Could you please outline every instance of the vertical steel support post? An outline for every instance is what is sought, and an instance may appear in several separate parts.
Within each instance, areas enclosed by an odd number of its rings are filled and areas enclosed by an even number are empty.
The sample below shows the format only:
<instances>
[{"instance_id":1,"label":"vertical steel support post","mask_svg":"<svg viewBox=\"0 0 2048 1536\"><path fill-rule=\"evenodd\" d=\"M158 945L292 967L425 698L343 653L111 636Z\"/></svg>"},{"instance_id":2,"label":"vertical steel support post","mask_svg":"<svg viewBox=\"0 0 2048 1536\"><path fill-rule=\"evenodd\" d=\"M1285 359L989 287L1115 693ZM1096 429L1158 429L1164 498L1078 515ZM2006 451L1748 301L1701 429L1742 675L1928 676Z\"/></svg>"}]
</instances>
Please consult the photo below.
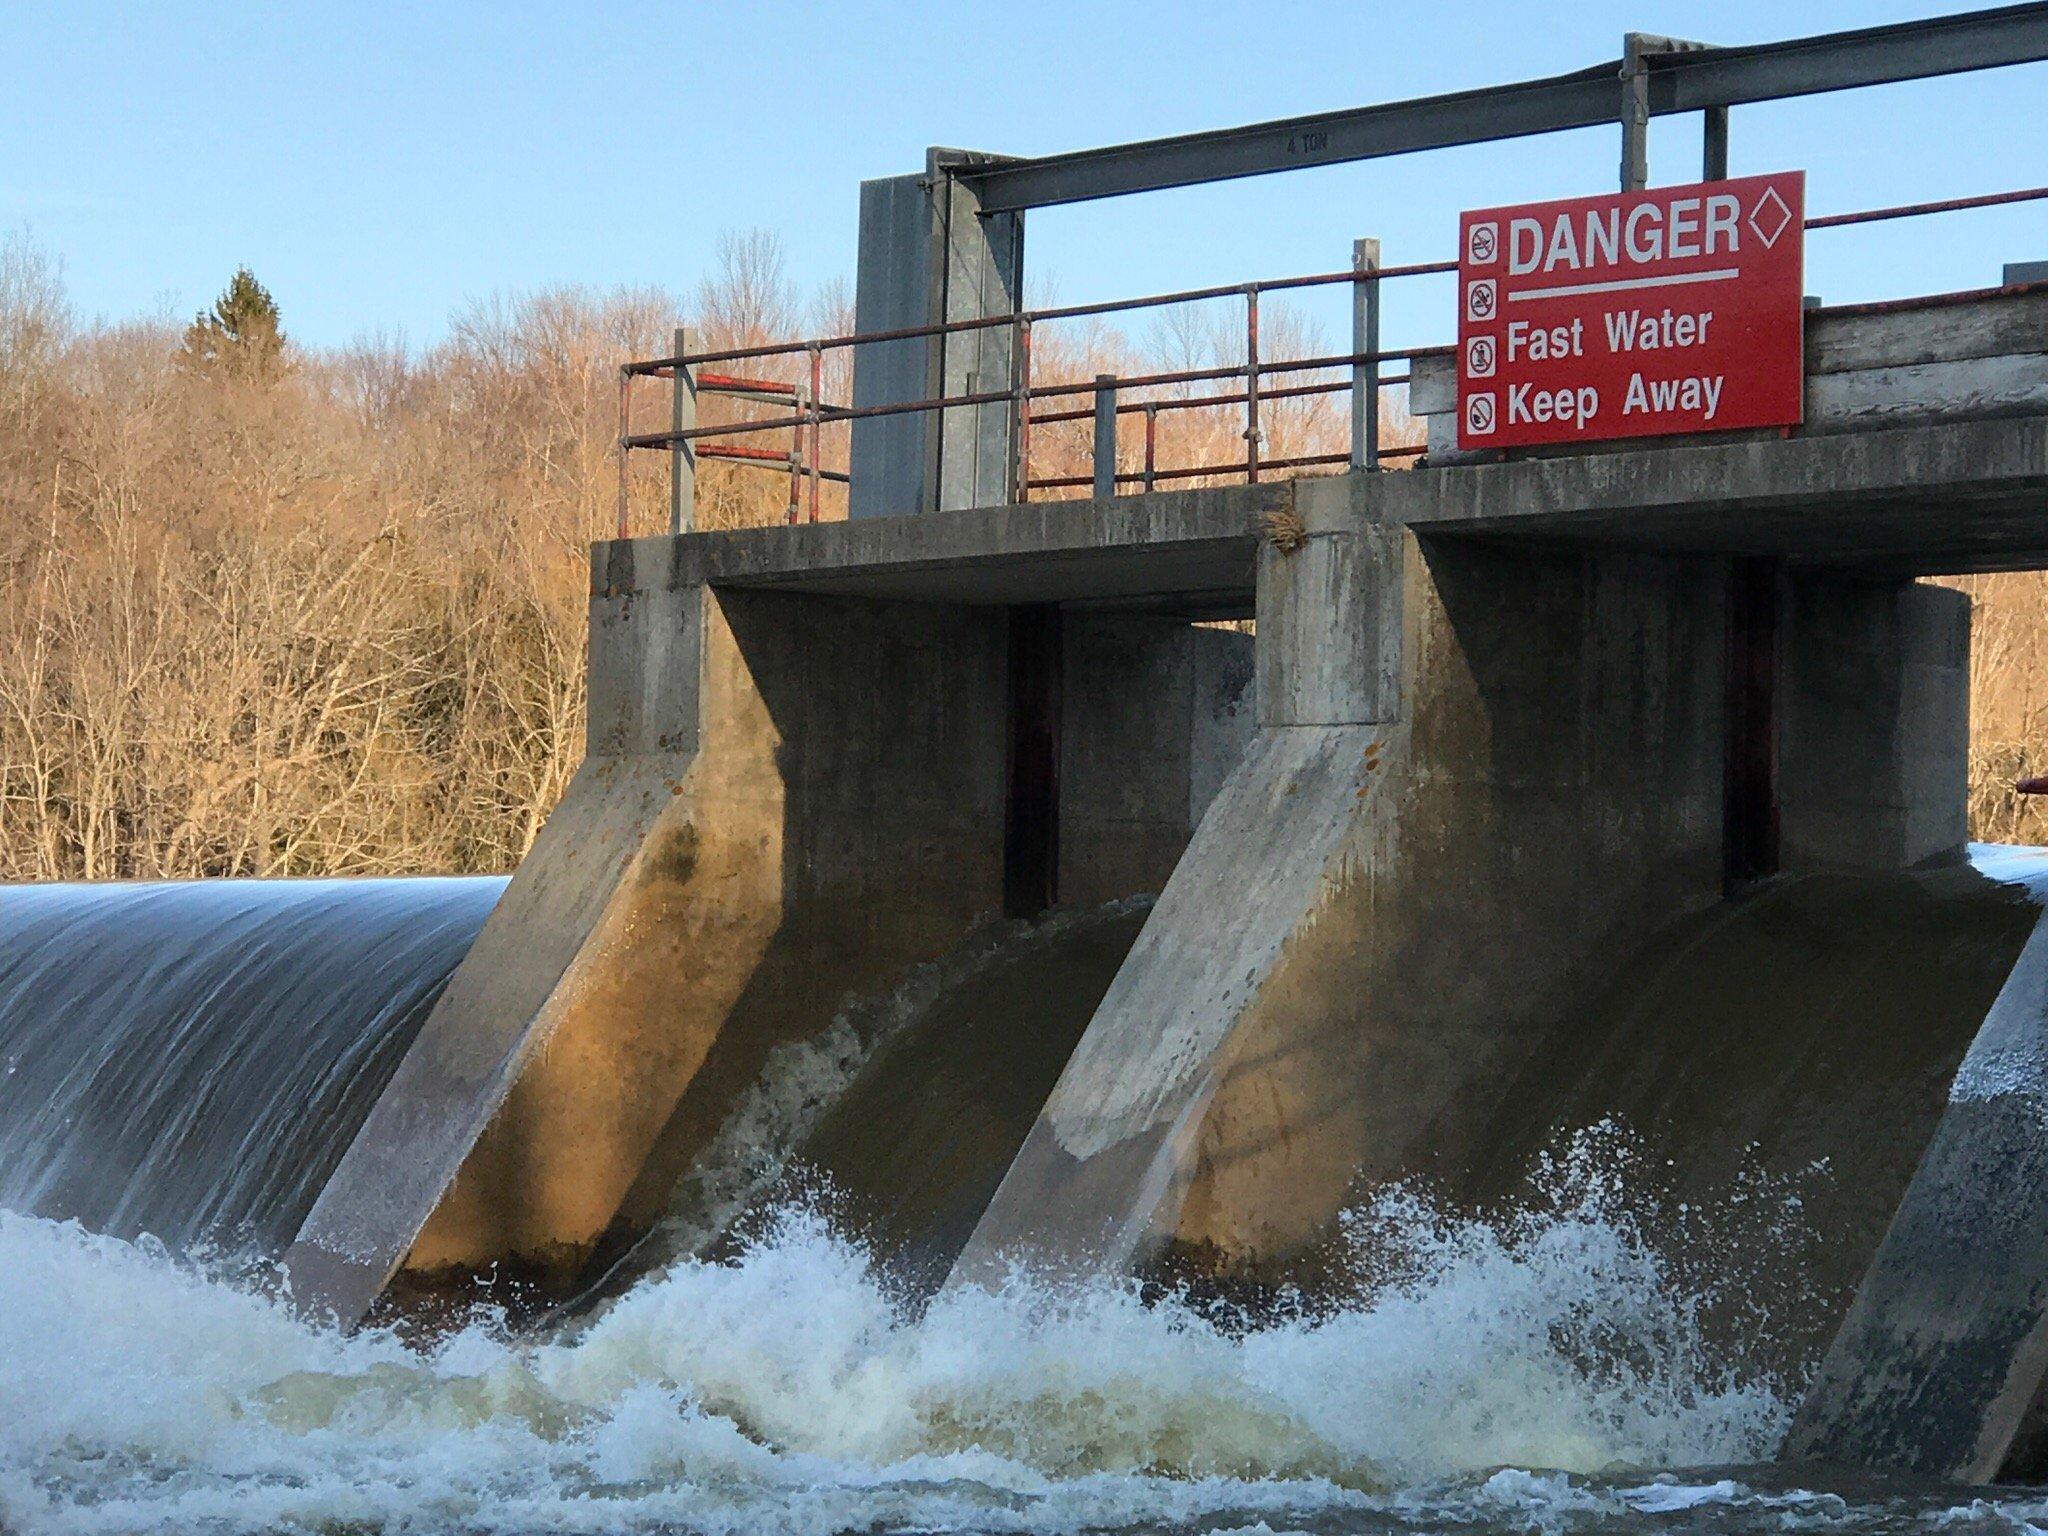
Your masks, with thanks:
<instances>
[{"instance_id":1,"label":"vertical steel support post","mask_svg":"<svg viewBox=\"0 0 2048 1536\"><path fill-rule=\"evenodd\" d=\"M1724 105L1703 109L1703 181L1725 180L1728 176L1729 108Z\"/></svg>"},{"instance_id":2,"label":"vertical steel support post","mask_svg":"<svg viewBox=\"0 0 2048 1536\"><path fill-rule=\"evenodd\" d=\"M671 447L670 504L669 532L674 536L694 530L696 455L692 442L678 440ZM678 359L672 371L671 431L678 433L694 429L697 423L697 389L694 374L681 360L689 351L691 334L688 328L678 326L672 335L673 355Z\"/></svg>"},{"instance_id":3,"label":"vertical steel support post","mask_svg":"<svg viewBox=\"0 0 2048 1536\"><path fill-rule=\"evenodd\" d=\"M1632 32L1624 34L1620 79L1621 95L1619 118L1622 129L1621 192L1643 191L1648 185L1647 144L1650 113L1649 56L1698 52L1708 47L1700 42ZM1706 180L1725 177L1727 107L1704 108Z\"/></svg>"},{"instance_id":4,"label":"vertical steel support post","mask_svg":"<svg viewBox=\"0 0 2048 1536\"><path fill-rule=\"evenodd\" d=\"M1156 429L1158 407L1156 402L1147 400L1144 404L1143 420L1144 424L1143 470L1141 483L1143 491L1150 493L1155 489L1157 436Z\"/></svg>"},{"instance_id":5,"label":"vertical steel support post","mask_svg":"<svg viewBox=\"0 0 2048 1536\"><path fill-rule=\"evenodd\" d=\"M1028 501L1030 492L1030 456L1031 322L1028 315L1019 314L1015 323L1015 343L1013 349L1013 398L1016 428L1013 434L1015 501L1021 503Z\"/></svg>"},{"instance_id":6,"label":"vertical steel support post","mask_svg":"<svg viewBox=\"0 0 2048 1536\"><path fill-rule=\"evenodd\" d=\"M1093 494L1097 500L1112 498L1116 493L1116 408L1117 392L1115 375L1096 375L1095 384L1093 430Z\"/></svg>"},{"instance_id":7,"label":"vertical steel support post","mask_svg":"<svg viewBox=\"0 0 2048 1536\"><path fill-rule=\"evenodd\" d=\"M1380 453L1379 420L1380 277L1380 242L1375 238L1355 239L1353 249L1352 328L1351 469L1378 469Z\"/></svg>"},{"instance_id":8,"label":"vertical steel support post","mask_svg":"<svg viewBox=\"0 0 2048 1536\"><path fill-rule=\"evenodd\" d=\"M817 523L819 516L820 487L823 477L822 454L822 348L814 342L808 347L809 365L810 412L809 434L810 450L810 482L808 490L808 522Z\"/></svg>"},{"instance_id":9,"label":"vertical steel support post","mask_svg":"<svg viewBox=\"0 0 2048 1536\"><path fill-rule=\"evenodd\" d=\"M628 506L629 452L627 441L630 430L630 394L632 375L628 369L621 367L619 381L618 438L617 444L618 474L616 505L616 537L622 540L628 536Z\"/></svg>"},{"instance_id":10,"label":"vertical steel support post","mask_svg":"<svg viewBox=\"0 0 2048 1536\"><path fill-rule=\"evenodd\" d=\"M1259 480L1260 437L1259 290L1255 284L1246 287L1246 415L1247 467L1248 483L1255 483Z\"/></svg>"}]
</instances>

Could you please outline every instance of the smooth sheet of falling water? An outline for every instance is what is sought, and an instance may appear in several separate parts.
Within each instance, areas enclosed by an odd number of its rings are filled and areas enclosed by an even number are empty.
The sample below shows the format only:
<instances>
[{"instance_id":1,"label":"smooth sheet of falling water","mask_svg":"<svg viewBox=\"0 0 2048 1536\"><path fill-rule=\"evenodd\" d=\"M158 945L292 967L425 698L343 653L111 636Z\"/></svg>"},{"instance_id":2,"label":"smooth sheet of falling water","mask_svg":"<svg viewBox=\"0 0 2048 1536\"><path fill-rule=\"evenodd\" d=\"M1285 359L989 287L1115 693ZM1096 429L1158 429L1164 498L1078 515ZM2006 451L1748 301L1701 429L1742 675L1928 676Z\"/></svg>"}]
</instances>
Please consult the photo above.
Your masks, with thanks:
<instances>
[{"instance_id":1,"label":"smooth sheet of falling water","mask_svg":"<svg viewBox=\"0 0 2048 1536\"><path fill-rule=\"evenodd\" d=\"M275 1254L290 1238L504 888L502 877L0 886L0 1208L64 1218L125 1238L148 1234L181 1251L205 1244Z\"/></svg>"}]
</instances>

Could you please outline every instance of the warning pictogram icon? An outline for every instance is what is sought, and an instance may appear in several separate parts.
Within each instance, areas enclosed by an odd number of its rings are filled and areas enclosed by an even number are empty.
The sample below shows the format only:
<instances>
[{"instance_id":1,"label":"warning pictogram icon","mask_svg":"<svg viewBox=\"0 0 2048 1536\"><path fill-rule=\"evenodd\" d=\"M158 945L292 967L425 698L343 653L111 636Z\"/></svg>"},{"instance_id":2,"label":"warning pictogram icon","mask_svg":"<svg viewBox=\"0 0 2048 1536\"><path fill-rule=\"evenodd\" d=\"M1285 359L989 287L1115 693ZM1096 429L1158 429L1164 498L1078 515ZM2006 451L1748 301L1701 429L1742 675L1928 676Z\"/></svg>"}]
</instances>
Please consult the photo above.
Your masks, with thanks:
<instances>
[{"instance_id":1,"label":"warning pictogram icon","mask_svg":"<svg viewBox=\"0 0 2048 1536\"><path fill-rule=\"evenodd\" d=\"M1472 224L1467 233L1467 265L1475 266L1493 265L1499 254L1498 224L1489 222Z\"/></svg>"},{"instance_id":2,"label":"warning pictogram icon","mask_svg":"<svg viewBox=\"0 0 2048 1536\"><path fill-rule=\"evenodd\" d=\"M1492 377L1496 369L1496 345L1492 336L1474 336L1466 344L1466 362L1465 373L1468 378L1482 379Z\"/></svg>"},{"instance_id":3,"label":"warning pictogram icon","mask_svg":"<svg viewBox=\"0 0 2048 1536\"><path fill-rule=\"evenodd\" d=\"M1492 319L1496 313L1497 297L1496 282L1491 279L1480 279L1468 283L1466 294L1466 319L1474 321L1484 321Z\"/></svg>"},{"instance_id":4,"label":"warning pictogram icon","mask_svg":"<svg viewBox=\"0 0 2048 1536\"><path fill-rule=\"evenodd\" d=\"M1494 430L1496 422L1495 394L1490 391L1469 394L1466 401L1465 420L1467 435L1478 436L1491 434Z\"/></svg>"}]
</instances>

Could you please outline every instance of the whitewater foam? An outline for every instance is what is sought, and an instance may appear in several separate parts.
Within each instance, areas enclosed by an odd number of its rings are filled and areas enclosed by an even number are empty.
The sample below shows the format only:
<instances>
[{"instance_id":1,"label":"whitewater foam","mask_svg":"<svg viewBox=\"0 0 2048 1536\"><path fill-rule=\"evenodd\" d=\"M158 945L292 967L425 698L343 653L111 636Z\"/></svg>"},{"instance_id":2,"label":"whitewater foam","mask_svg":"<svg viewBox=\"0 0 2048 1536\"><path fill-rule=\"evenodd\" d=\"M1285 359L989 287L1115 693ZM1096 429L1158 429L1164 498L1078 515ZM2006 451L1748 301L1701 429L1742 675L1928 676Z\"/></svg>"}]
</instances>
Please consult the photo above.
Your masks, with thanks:
<instances>
[{"instance_id":1,"label":"whitewater foam","mask_svg":"<svg viewBox=\"0 0 2048 1536\"><path fill-rule=\"evenodd\" d=\"M28 1217L0 1214L0 1527L26 1533L275 1529L790 1532L905 1529L1043 1532L1140 1524L1202 1530L1396 1515L1418 1486L1464 1478L1473 1507L1497 1510L1542 1491L1498 1472L1504 1464L1557 1474L1754 1461L1773 1449L1786 1417L1780 1391L1714 1361L1661 1259L1605 1193L1489 1224L1453 1218L1412 1191L1390 1191L1360 1213L1359 1231L1410 1250L1352 1303L1254 1324L1116 1283L1053 1287L1018 1273L999 1289L953 1288L918 1315L897 1305L868 1255L810 1212L790 1211L732 1264L682 1263L637 1285L581 1332L541 1342L514 1340L489 1316L431 1347L410 1348L388 1332L347 1337L300 1323L280 1301L207 1277L167 1252ZM1541 1495L1552 1511L1583 1495L1568 1478Z\"/></svg>"},{"instance_id":2,"label":"whitewater foam","mask_svg":"<svg viewBox=\"0 0 2048 1536\"><path fill-rule=\"evenodd\" d=\"M1054 951L1068 938L1108 926L1149 909L1153 898L1139 894L1095 907L1068 909L1034 921L1006 920L981 924L952 954L914 968L887 995L846 1005L819 1033L772 1048L756 1080L741 1094L705 1149L677 1182L661 1219L615 1269L626 1274L655 1270L705 1252L751 1206L768 1198L789 1171L797 1148L887 1044L930 1015L940 1000L1021 957Z\"/></svg>"}]
</instances>

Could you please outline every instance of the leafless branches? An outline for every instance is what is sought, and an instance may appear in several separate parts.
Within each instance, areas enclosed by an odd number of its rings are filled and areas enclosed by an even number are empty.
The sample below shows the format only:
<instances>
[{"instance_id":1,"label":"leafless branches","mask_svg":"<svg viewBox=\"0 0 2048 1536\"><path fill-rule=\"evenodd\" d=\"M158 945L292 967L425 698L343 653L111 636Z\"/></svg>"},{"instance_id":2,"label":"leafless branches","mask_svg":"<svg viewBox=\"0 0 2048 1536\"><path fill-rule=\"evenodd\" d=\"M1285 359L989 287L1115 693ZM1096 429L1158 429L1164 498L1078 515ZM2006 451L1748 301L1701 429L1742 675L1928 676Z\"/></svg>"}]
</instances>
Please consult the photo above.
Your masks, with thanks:
<instances>
[{"instance_id":1,"label":"leafless branches","mask_svg":"<svg viewBox=\"0 0 2048 1536\"><path fill-rule=\"evenodd\" d=\"M586 546L613 527L618 362L665 352L683 307L661 292L557 289L479 302L457 315L446 342L422 352L387 334L325 352L293 344L291 367L268 381L176 366L182 327L170 316L80 326L70 312L57 266L22 236L0 243L0 880L508 870L530 845L581 753ZM2047 577L2015 575L1964 582L1978 604L1972 818L1978 836L2040 839L2048 817L2007 788L2020 769L2048 769ZM843 284L802 300L772 236L733 236L686 317L712 349L852 328ZM1234 365L1243 339L1220 312L1167 311L1137 343L1100 320L1044 326L1034 339L1038 383ZM782 519L789 503L787 475L707 460L700 470L698 517L707 528ZM1159 468L1230 462L1243 456L1242 405L1161 411L1154 450ZM1334 394L1269 400L1262 413L1267 459L1344 450L1347 401ZM1085 417L1033 432L1034 476L1088 476L1093 424ZM1283 304L1261 316L1267 357L1325 355L1332 349ZM643 453L632 468L631 514L642 531L665 525L665 459ZM1119 423L1119 467L1142 463L1143 421L1134 414ZM848 398L847 352L825 353L824 398ZM705 397L709 421L788 407ZM1239 388L1229 380L1149 391L1165 402ZM844 424L825 428L825 466L845 468ZM807 359L749 370L808 385ZM666 403L647 385L642 427L666 419ZM1383 440L1402 441L1413 425L1389 407ZM843 516L843 491L829 486L823 515Z\"/></svg>"}]
</instances>

